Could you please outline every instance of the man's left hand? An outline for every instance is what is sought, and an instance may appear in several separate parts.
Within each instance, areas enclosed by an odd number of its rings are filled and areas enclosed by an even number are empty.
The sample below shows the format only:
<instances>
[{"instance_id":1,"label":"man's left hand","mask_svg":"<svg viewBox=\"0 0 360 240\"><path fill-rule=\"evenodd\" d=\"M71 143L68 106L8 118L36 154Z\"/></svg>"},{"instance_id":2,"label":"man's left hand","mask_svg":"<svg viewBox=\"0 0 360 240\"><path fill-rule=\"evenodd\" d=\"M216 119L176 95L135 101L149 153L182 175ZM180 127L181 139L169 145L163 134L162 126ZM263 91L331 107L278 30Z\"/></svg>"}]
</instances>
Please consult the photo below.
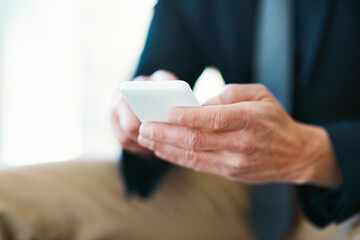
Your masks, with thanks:
<instances>
[{"instance_id":1,"label":"man's left hand","mask_svg":"<svg viewBox=\"0 0 360 240\"><path fill-rule=\"evenodd\" d=\"M168 114L169 124L149 122L142 124L138 140L139 144L154 151L155 155L167 161L202 172L206 172L249 183L258 183L285 182L299 184L312 184L327 187L334 187L342 183L342 178L330 140L326 130L318 126L309 125L297 122L291 118L275 98L263 85L255 84L232 84L226 86L221 93L208 101L205 106L197 107L180 107L172 109Z\"/></svg>"}]
</instances>

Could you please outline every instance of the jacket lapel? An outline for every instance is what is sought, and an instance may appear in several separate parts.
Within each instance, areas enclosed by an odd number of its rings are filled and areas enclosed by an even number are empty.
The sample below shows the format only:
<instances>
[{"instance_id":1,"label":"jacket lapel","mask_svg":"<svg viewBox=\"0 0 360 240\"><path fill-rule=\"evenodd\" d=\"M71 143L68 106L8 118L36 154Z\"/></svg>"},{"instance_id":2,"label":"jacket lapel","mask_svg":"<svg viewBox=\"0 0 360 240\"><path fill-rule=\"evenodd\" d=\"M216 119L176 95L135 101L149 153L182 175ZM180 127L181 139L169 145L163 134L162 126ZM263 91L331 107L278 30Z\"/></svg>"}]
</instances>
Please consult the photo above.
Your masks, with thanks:
<instances>
[{"instance_id":1,"label":"jacket lapel","mask_svg":"<svg viewBox=\"0 0 360 240\"><path fill-rule=\"evenodd\" d=\"M330 0L318 1L310 0L302 3L304 8L302 16L297 16L300 18L304 18L304 28L308 29L303 32L304 36L299 36L299 39L302 39L304 48L302 53L303 57L303 64L300 70L299 81L301 87L306 88L309 84L309 82L313 74L316 63L319 59L319 53L321 49L322 43L324 42L326 33L328 29L330 17L332 12L333 12L335 0Z\"/></svg>"}]
</instances>

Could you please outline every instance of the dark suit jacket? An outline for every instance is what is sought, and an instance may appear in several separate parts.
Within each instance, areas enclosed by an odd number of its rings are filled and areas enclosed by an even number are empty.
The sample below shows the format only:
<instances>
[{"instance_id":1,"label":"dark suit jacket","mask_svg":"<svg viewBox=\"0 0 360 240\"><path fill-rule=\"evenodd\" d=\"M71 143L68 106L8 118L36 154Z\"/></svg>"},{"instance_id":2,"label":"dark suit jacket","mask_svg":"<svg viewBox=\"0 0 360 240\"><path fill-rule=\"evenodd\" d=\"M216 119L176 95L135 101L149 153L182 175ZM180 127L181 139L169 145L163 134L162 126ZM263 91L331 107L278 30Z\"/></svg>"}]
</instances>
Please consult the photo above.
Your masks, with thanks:
<instances>
[{"instance_id":1,"label":"dark suit jacket","mask_svg":"<svg viewBox=\"0 0 360 240\"><path fill-rule=\"evenodd\" d=\"M296 2L296 68L294 90L294 118L302 122L319 125L326 128L331 138L345 182L337 189L324 189L312 186L298 186L297 190L299 199L306 216L318 226L323 226L332 221L340 222L360 210L360 0L302 0ZM206 66L214 66L219 69L227 83L248 83L252 81L252 64L257 7L257 1L251 0L160 0L156 7L145 47L135 75L149 75L160 68L174 72L181 79L186 79L192 86ZM128 192L136 192L143 196L148 196L169 165L161 160L155 163L145 163L124 151L122 165L123 175L125 176Z\"/></svg>"}]
</instances>

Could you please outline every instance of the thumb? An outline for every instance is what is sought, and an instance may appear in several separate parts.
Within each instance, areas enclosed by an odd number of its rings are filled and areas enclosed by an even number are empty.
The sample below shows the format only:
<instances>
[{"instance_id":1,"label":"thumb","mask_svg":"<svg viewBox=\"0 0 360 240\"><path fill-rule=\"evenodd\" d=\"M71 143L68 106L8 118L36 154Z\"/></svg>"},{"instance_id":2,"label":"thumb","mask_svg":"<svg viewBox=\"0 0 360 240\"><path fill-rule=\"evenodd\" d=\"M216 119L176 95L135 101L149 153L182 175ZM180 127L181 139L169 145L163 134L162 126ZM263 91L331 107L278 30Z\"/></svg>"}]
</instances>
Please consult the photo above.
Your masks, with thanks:
<instances>
[{"instance_id":1,"label":"thumb","mask_svg":"<svg viewBox=\"0 0 360 240\"><path fill-rule=\"evenodd\" d=\"M231 104L239 102L250 101L266 101L274 98L273 96L265 86L261 84L226 84L219 94L207 100L203 105L218 105Z\"/></svg>"},{"instance_id":2,"label":"thumb","mask_svg":"<svg viewBox=\"0 0 360 240\"><path fill-rule=\"evenodd\" d=\"M151 79L156 81L171 80L178 80L178 77L172 73L168 71L164 70L157 70L157 71L153 73L150 77Z\"/></svg>"}]
</instances>

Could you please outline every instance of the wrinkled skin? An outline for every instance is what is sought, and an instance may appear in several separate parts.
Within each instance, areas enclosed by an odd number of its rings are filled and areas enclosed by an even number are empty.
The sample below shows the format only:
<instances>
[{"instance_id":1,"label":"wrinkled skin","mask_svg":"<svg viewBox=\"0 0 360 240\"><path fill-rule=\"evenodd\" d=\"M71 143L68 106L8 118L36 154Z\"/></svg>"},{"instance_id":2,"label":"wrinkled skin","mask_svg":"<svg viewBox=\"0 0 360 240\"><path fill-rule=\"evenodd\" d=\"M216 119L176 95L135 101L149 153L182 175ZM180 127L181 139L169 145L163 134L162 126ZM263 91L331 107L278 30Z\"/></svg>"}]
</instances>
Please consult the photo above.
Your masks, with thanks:
<instances>
[{"instance_id":1,"label":"wrinkled skin","mask_svg":"<svg viewBox=\"0 0 360 240\"><path fill-rule=\"evenodd\" d=\"M169 162L199 171L223 176L235 180L255 184L260 183L283 182L298 184L312 184L325 187L335 187L342 183L342 178L330 140L326 130L318 126L303 124L292 119L265 86L258 84L228 84L220 94L210 99L202 107L179 107L171 110L168 115L169 123L161 123L149 122L141 124L124 99L120 97L112 112L112 125L115 136L124 149L144 159L153 160L155 156ZM160 70L149 76L139 76L137 81L178 79L171 73Z\"/></svg>"}]
</instances>

